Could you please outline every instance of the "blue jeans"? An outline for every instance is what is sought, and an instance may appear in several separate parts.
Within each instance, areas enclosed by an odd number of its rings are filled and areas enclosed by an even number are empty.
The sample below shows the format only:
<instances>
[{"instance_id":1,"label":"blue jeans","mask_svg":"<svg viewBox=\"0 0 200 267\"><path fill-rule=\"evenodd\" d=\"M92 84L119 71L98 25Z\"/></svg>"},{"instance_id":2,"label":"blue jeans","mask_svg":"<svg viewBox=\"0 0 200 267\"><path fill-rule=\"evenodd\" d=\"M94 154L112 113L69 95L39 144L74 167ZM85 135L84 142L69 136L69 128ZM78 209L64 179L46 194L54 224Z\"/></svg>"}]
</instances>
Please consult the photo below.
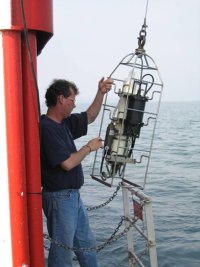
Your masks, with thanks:
<instances>
[{"instance_id":1,"label":"blue jeans","mask_svg":"<svg viewBox=\"0 0 200 267\"><path fill-rule=\"evenodd\" d=\"M50 237L65 245L69 247L84 248L90 248L96 246L96 241L91 230L89 226L88 216L80 197L79 190L71 189L68 189L55 192L42 192L43 204L43 210L45 215L47 219L47 227ZM70 250L66 250L53 243L51 243L48 259L48 267L73 267L73 252ZM95 250L90 252L75 252L78 260L81 267L98 267L98 265Z\"/></svg>"}]
</instances>

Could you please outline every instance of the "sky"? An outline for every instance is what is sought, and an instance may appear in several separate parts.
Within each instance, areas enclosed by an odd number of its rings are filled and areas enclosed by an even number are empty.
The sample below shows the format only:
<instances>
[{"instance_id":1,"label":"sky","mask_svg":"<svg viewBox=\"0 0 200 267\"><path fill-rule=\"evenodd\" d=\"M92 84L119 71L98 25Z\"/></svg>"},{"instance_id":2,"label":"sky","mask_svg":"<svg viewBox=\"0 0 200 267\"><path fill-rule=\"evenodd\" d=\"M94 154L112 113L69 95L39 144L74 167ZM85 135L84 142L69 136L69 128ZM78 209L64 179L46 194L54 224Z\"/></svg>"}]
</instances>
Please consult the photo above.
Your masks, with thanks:
<instances>
[{"instance_id":1,"label":"sky","mask_svg":"<svg viewBox=\"0 0 200 267\"><path fill-rule=\"evenodd\" d=\"M96 92L99 80L103 77L108 77L113 70L124 56L135 51L138 46L137 42L140 30L144 21L147 0L53 0L53 16L54 34L38 57L38 83L40 94L41 103L43 103L46 89L54 78L63 78L75 82L79 89L80 93L79 99L83 102L87 102L92 100ZM146 53L154 59L157 65L164 83L162 101L200 101L200 73L199 69L200 61L200 0L149 0L148 5L146 20L148 26L145 47Z\"/></svg>"}]
</instances>

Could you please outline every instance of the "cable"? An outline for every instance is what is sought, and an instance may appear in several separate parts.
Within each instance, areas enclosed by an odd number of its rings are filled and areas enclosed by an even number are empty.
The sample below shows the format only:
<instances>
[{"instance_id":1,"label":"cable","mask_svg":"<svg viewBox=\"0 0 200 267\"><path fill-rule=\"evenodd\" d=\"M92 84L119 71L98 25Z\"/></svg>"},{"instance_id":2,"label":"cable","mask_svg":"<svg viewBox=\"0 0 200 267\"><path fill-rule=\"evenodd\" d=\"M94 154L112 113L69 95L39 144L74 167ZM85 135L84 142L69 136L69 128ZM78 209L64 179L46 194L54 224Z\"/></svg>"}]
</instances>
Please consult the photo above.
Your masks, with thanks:
<instances>
[{"instance_id":1,"label":"cable","mask_svg":"<svg viewBox=\"0 0 200 267\"><path fill-rule=\"evenodd\" d=\"M39 118L36 120L38 120L39 128L39 138L40 136L40 123L39 123L41 115L40 101L39 94L39 90L36 75L33 62L33 57L32 57L30 45L28 37L28 30L27 30L25 14L24 9L24 5L23 0L20 0L20 2L22 17L24 33L25 40L28 53L29 60L31 68L31 70L34 82L36 92L37 100L37 105ZM28 195L37 195L41 196L41 192L27 192Z\"/></svg>"},{"instance_id":2,"label":"cable","mask_svg":"<svg viewBox=\"0 0 200 267\"><path fill-rule=\"evenodd\" d=\"M146 6L145 17L145 22L146 20L147 15L148 7L149 0L147 0Z\"/></svg>"},{"instance_id":3,"label":"cable","mask_svg":"<svg viewBox=\"0 0 200 267\"><path fill-rule=\"evenodd\" d=\"M22 15L23 27L25 39L27 49L28 53L29 60L30 62L31 70L35 86L37 98L37 102L38 112L39 116L38 121L39 122L41 114L40 102L39 91L36 75L33 63L33 58L31 52L30 45L28 37L28 30L27 30L25 14L24 8L24 4L23 0L20 0L21 11Z\"/></svg>"},{"instance_id":4,"label":"cable","mask_svg":"<svg viewBox=\"0 0 200 267\"><path fill-rule=\"evenodd\" d=\"M136 50L138 53L145 52L144 47L144 46L146 42L146 27L147 29L146 19L147 15L148 7L149 0L147 0L146 5L146 7L144 19L144 23L143 23L141 31L139 32L138 43L138 48Z\"/></svg>"}]
</instances>

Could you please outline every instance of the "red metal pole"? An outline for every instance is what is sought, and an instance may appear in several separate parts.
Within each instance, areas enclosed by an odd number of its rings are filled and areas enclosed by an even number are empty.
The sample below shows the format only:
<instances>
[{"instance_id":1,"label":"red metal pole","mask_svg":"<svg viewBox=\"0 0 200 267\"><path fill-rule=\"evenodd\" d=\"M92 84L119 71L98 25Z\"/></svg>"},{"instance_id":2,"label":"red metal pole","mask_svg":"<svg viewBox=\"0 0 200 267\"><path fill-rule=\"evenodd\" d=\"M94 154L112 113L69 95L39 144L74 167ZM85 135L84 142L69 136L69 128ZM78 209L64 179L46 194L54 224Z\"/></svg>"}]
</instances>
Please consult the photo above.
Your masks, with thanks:
<instances>
[{"instance_id":1,"label":"red metal pole","mask_svg":"<svg viewBox=\"0 0 200 267\"><path fill-rule=\"evenodd\" d=\"M34 82L34 75L32 72L30 60L28 56L27 46L26 46L25 39L22 44L22 59L23 87L24 116L25 140L26 168L27 181L28 211L29 237L30 253L30 257L31 267L44 267L44 255L43 238L42 215L41 187L40 178L40 163L39 128L39 120L37 95L36 91L37 89ZM29 32L28 36L30 47L35 73L36 75L36 61L37 55L36 32Z\"/></svg>"},{"instance_id":2,"label":"red metal pole","mask_svg":"<svg viewBox=\"0 0 200 267\"><path fill-rule=\"evenodd\" d=\"M14 267L23 266L29 266L29 245L28 234L27 211L26 177L25 162L24 136L23 113L22 88L21 57L21 33L17 31L3 31L3 46L4 52L3 56L4 68L4 80L6 120L6 125L8 165L8 177L9 185L10 205L11 229L12 249L13 265Z\"/></svg>"},{"instance_id":3,"label":"red metal pole","mask_svg":"<svg viewBox=\"0 0 200 267\"><path fill-rule=\"evenodd\" d=\"M0 185L1 183L1 203L4 199L6 207L0 209L3 212L1 220L1 235L0 240L1 250L1 262L5 261L2 256L9 256L6 262L6 267L44 267L44 261L43 237L42 224L42 210L40 190L40 167L39 138L37 100L35 86L31 69L31 64L27 52L27 47L23 38L25 29L28 34L33 63L36 71L36 61L37 57L53 34L52 15L52 0L5 0L0 2L1 17L0 20L0 56L1 54L0 63L1 106L1 126L4 127L2 132L0 156L1 162ZM2 226L6 229L3 234Z\"/></svg>"}]
</instances>

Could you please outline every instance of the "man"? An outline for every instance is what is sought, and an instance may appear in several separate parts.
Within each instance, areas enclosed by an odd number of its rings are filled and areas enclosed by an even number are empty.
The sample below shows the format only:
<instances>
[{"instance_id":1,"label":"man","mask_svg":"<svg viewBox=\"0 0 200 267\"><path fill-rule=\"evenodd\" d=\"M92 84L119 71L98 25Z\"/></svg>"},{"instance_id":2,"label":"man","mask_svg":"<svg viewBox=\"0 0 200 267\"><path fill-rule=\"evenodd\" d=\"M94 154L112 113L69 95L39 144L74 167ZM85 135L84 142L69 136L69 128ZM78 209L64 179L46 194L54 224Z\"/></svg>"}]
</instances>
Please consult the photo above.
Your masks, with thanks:
<instances>
[{"instance_id":1,"label":"man","mask_svg":"<svg viewBox=\"0 0 200 267\"><path fill-rule=\"evenodd\" d=\"M77 150L73 140L87 134L87 125L93 122L99 113L103 100L104 94L110 90L112 85L112 78L104 79L103 77L99 82L97 92L93 102L86 111L79 114L70 114L75 106L75 99L78 93L78 89L74 83L64 80L54 80L47 90L45 96L48 109L47 114L41 116L41 171L43 191L42 193L43 203L43 208L47 221L47 227L50 237L68 247L85 248L93 248L97 245L89 225L87 213L81 200L79 190L83 184L84 180L81 162L89 153L102 147L102 140L98 137L91 140L78 151ZM73 254L71 249L67 250L52 243L50 249L48 259L48 267L73 267ZM81 267L98 267L95 250L85 252L75 251L78 260Z\"/></svg>"}]
</instances>

